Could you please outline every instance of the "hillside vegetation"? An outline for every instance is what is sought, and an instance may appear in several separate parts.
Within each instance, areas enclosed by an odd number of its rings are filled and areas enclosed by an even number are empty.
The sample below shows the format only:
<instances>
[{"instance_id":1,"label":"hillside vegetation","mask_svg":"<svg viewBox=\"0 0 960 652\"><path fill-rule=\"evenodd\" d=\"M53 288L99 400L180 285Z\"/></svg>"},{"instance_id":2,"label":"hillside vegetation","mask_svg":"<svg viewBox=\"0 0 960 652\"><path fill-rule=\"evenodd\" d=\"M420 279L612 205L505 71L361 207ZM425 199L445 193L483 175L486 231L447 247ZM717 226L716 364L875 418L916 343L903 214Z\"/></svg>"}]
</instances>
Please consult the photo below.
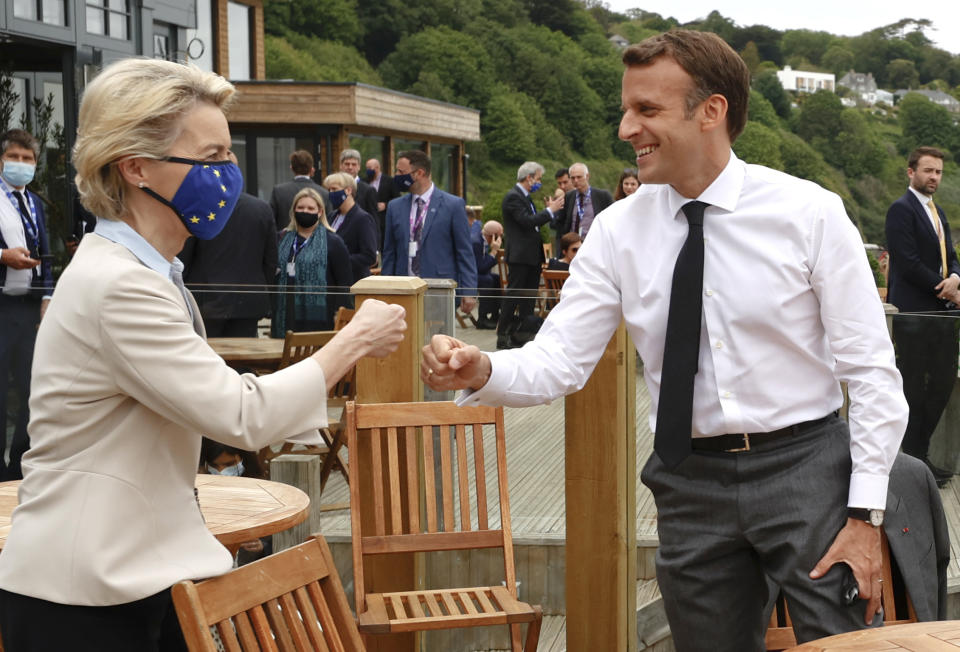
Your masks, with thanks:
<instances>
[{"instance_id":1,"label":"hillside vegetation","mask_svg":"<svg viewBox=\"0 0 960 652\"><path fill-rule=\"evenodd\" d=\"M841 74L849 70L873 74L880 88L937 88L960 98L960 57L934 47L922 31L930 22L908 18L853 37L808 30L777 30L761 25L739 26L715 10L703 20L681 25L673 18L639 10L621 15L592 0L266 0L267 76L275 79L360 81L480 109L482 141L470 144L469 202L486 204L485 217L498 217L501 198L513 182L517 165L528 158L540 161L551 172L580 159L589 165L594 185L613 188L622 169L633 164L632 148L616 138L620 112L621 53L607 38L616 33L634 42L676 26L716 32L741 54L753 74L750 120L734 148L739 157L816 181L839 194L867 241L884 243L883 222L888 205L906 189L905 160L907 151L920 144L940 146L950 152L938 200L960 231L960 132L956 116L920 95L908 95L895 106L844 107L838 93L794 94L783 91L774 72L782 66Z\"/></svg>"}]
</instances>

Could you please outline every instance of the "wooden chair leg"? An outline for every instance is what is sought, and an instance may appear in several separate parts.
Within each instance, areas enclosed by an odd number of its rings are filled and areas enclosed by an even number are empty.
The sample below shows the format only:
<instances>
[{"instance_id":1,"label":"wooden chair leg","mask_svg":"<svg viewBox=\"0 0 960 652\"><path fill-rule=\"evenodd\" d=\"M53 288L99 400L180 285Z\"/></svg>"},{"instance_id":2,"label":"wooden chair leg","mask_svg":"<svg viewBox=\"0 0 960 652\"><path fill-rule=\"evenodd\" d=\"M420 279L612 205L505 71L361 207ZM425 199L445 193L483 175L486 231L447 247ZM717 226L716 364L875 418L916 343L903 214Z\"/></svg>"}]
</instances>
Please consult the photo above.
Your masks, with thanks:
<instances>
[{"instance_id":1,"label":"wooden chair leg","mask_svg":"<svg viewBox=\"0 0 960 652\"><path fill-rule=\"evenodd\" d=\"M321 432L328 447L328 451L324 458L320 473L321 495L332 470L337 468L343 476L345 481L349 486L349 474L347 463L340 456L340 451L343 446L343 433L342 429L331 431L327 429L322 429Z\"/></svg>"},{"instance_id":2,"label":"wooden chair leg","mask_svg":"<svg viewBox=\"0 0 960 652\"><path fill-rule=\"evenodd\" d=\"M524 652L536 652L540 634L543 614L542 609L539 605L533 605L532 607L535 612L535 618L527 627L527 631L526 638L523 649Z\"/></svg>"}]
</instances>

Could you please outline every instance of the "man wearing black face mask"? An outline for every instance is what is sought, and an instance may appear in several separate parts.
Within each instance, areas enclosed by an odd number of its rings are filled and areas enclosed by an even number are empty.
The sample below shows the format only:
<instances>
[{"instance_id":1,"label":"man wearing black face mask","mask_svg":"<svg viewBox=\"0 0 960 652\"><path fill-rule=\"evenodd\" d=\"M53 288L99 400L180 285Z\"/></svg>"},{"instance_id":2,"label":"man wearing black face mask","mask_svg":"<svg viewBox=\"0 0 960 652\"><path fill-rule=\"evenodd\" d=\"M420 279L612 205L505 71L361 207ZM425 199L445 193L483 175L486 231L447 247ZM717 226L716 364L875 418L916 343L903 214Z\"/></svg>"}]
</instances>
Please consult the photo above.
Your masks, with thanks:
<instances>
[{"instance_id":1,"label":"man wearing black face mask","mask_svg":"<svg viewBox=\"0 0 960 652\"><path fill-rule=\"evenodd\" d=\"M348 174L352 176L357 186L357 191L355 195L355 200L363 210L372 216L377 213L377 191L368 183L360 178L361 155L359 151L355 149L346 149L341 152L340 157L340 171Z\"/></svg>"},{"instance_id":2,"label":"man wearing black face mask","mask_svg":"<svg viewBox=\"0 0 960 652\"><path fill-rule=\"evenodd\" d=\"M383 238L386 215L386 208L388 203L402 194L396 187L392 176L382 173L380 161L375 158L371 158L366 163L366 181L377 190L377 211L374 215L377 224L379 236L379 251L383 249Z\"/></svg>"}]
</instances>

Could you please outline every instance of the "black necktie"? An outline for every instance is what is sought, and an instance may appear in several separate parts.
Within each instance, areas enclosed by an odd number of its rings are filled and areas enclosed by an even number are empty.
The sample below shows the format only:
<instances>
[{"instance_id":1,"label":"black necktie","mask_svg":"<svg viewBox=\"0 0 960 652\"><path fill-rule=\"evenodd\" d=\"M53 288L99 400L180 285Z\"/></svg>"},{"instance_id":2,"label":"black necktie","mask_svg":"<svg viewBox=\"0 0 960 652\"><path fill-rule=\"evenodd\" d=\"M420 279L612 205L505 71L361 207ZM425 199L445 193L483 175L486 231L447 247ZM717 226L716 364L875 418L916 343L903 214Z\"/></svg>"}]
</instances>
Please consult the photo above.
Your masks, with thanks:
<instances>
[{"instance_id":1,"label":"black necktie","mask_svg":"<svg viewBox=\"0 0 960 652\"><path fill-rule=\"evenodd\" d=\"M670 298L656 427L654 449L668 468L674 468L691 453L691 443L694 379L698 369L702 308L703 259L703 215L707 204L695 200L681 207L688 221L688 235L675 264Z\"/></svg>"}]
</instances>

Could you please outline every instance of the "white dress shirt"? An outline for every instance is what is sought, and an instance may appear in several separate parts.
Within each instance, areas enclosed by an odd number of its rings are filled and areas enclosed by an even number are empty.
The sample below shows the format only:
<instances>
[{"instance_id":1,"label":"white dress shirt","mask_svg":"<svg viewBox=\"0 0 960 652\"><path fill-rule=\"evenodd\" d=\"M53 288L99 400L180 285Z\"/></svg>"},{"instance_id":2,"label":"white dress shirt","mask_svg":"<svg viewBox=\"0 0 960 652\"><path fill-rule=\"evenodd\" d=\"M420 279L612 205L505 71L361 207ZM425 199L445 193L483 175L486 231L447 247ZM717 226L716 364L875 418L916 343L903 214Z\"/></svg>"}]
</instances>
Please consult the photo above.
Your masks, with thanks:
<instances>
[{"instance_id":1,"label":"white dress shirt","mask_svg":"<svg viewBox=\"0 0 960 652\"><path fill-rule=\"evenodd\" d=\"M741 432L767 432L826 415L842 406L841 380L849 384L852 469L848 505L883 509L888 476L907 422L907 406L880 302L859 233L846 215L840 198L815 184L764 167L744 164L731 153L727 167L697 199L709 203L704 219L703 320L692 424L694 438ZM538 405L583 387L622 317L644 363L644 373L651 398L650 429L655 428L673 266L689 229L680 207L688 201L668 185L643 184L637 192L602 212L592 225L593 236L585 241L573 263L559 305L552 310L535 340L519 350L491 353L492 374L482 390L460 394L459 404Z\"/></svg>"},{"instance_id":2,"label":"white dress shirt","mask_svg":"<svg viewBox=\"0 0 960 652\"><path fill-rule=\"evenodd\" d=\"M27 247L23 224L18 206L11 201L4 189L11 192L15 189L0 178L0 207L0 229L7 248ZM8 265L2 292L8 295L23 295L30 291L33 278L33 270L29 268L23 269L17 269Z\"/></svg>"}]
</instances>

